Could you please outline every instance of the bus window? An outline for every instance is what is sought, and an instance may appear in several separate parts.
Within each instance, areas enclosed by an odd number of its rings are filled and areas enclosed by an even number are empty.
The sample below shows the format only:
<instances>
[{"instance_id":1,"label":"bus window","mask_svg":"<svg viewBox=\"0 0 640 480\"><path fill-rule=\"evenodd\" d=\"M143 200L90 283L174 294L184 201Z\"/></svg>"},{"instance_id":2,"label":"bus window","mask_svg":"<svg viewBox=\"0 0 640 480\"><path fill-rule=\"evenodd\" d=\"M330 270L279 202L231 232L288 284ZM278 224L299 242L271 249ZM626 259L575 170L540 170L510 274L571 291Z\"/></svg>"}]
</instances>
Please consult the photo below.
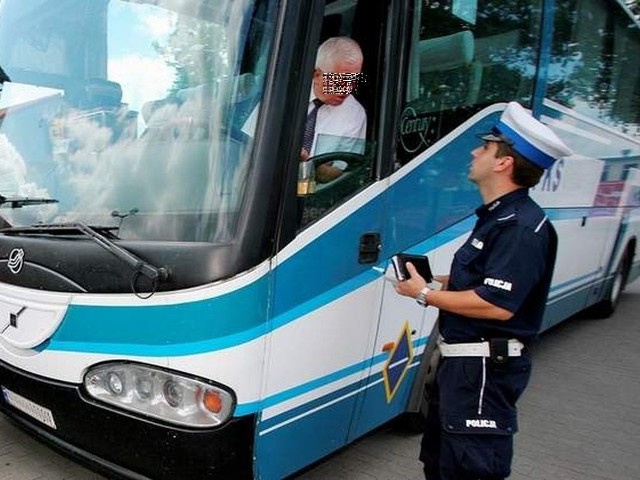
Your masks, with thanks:
<instances>
[{"instance_id":1,"label":"bus window","mask_svg":"<svg viewBox=\"0 0 640 480\"><path fill-rule=\"evenodd\" d=\"M300 207L300 228L313 223L372 181L372 162L374 150L372 136L374 122L373 118L377 103L378 70L381 64L381 37L384 29L370 28L372 19L366 16L367 12L375 16L384 2L351 1L327 1L314 74L311 86L309 111L316 115L312 141L306 146L303 138L303 159L313 162L315 166L315 186L299 183ZM328 102L314 110L313 100L318 98ZM346 89L351 93L344 97Z\"/></svg>"},{"instance_id":2,"label":"bus window","mask_svg":"<svg viewBox=\"0 0 640 480\"><path fill-rule=\"evenodd\" d=\"M595 119L623 129L626 133L633 134L640 132L640 67L636 61L640 46L640 36L637 28L629 28L629 16L613 2L607 3L590 0L566 0L557 3L548 89L548 97L564 106Z\"/></svg>"},{"instance_id":3,"label":"bus window","mask_svg":"<svg viewBox=\"0 0 640 480\"><path fill-rule=\"evenodd\" d=\"M497 102L516 100L526 105L530 103L537 55L541 9L539 0L524 0L506 3L495 0L453 0L442 2L416 1L409 69L400 128L398 160L402 166L482 108Z\"/></svg>"},{"instance_id":4,"label":"bus window","mask_svg":"<svg viewBox=\"0 0 640 480\"><path fill-rule=\"evenodd\" d=\"M268 0L233 2L78 1L2 2L2 13L8 21L0 34L0 62L11 82L5 82L0 108L9 107L2 124L2 131L23 159L27 182L39 196L58 199L58 204L10 211L4 217L14 226L75 221L108 227L122 239L152 241L201 242L227 242L234 235L248 177L252 140L239 130L251 109L255 106L262 91L272 29L273 3ZM18 194L16 184L3 186L2 195Z\"/></svg>"}]
</instances>

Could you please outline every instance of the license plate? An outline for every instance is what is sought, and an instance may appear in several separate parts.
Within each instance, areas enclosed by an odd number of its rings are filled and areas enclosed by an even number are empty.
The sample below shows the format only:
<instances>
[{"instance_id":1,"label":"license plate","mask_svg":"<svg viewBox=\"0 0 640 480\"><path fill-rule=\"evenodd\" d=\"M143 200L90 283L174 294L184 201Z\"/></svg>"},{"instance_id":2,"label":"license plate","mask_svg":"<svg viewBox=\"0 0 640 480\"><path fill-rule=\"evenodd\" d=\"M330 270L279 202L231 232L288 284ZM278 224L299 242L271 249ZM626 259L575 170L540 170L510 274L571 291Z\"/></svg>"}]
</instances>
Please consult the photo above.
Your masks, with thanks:
<instances>
[{"instance_id":1,"label":"license plate","mask_svg":"<svg viewBox=\"0 0 640 480\"><path fill-rule=\"evenodd\" d=\"M6 402L12 406L53 429L57 429L51 410L41 406L34 402L20 395L15 393L3 386L2 387L2 392Z\"/></svg>"}]
</instances>

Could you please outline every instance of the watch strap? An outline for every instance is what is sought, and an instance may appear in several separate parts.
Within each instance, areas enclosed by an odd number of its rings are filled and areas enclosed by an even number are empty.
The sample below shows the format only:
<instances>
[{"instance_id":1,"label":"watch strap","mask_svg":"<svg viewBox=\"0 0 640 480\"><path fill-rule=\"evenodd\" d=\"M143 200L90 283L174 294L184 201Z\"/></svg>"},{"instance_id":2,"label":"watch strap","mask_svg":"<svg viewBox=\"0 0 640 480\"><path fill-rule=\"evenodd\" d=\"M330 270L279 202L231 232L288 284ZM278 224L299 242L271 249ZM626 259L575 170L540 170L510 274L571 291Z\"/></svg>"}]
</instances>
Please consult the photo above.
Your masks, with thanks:
<instances>
[{"instance_id":1,"label":"watch strap","mask_svg":"<svg viewBox=\"0 0 640 480\"><path fill-rule=\"evenodd\" d=\"M430 288L426 287L425 287L421 289L416 298L417 303L422 306L426 308L429 304L428 303L428 294L431 290Z\"/></svg>"}]
</instances>

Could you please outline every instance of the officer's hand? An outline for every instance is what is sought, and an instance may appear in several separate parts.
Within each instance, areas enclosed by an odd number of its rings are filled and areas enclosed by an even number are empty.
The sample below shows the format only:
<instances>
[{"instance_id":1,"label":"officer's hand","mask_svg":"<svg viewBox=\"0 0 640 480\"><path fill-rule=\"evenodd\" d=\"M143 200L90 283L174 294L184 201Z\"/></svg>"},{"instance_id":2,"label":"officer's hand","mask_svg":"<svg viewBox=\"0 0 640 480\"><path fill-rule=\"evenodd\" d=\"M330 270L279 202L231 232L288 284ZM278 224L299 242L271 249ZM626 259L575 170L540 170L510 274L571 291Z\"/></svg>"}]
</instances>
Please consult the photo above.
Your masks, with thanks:
<instances>
[{"instance_id":1,"label":"officer's hand","mask_svg":"<svg viewBox=\"0 0 640 480\"><path fill-rule=\"evenodd\" d=\"M406 265L408 271L410 275L410 278L406 280L397 282L395 286L396 292L407 297L416 298L418 294L427 284L424 278L420 276L411 262L407 262Z\"/></svg>"}]
</instances>

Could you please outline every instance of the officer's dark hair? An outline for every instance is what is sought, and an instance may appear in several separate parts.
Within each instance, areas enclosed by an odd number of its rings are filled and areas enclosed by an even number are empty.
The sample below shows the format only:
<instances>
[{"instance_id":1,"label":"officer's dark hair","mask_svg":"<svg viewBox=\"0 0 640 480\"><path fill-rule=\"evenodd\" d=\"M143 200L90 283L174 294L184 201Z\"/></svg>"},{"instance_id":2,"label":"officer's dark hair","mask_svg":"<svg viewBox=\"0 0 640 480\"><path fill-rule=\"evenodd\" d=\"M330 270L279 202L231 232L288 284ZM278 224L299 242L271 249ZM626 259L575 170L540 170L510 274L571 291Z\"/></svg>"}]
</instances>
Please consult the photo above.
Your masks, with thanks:
<instances>
[{"instance_id":1,"label":"officer's dark hair","mask_svg":"<svg viewBox=\"0 0 640 480\"><path fill-rule=\"evenodd\" d=\"M545 170L528 161L518 153L506 142L498 142L498 149L497 153L498 157L507 156L514 158L514 167L512 173L512 179L514 183L520 186L529 188L535 186L540 180Z\"/></svg>"}]
</instances>

